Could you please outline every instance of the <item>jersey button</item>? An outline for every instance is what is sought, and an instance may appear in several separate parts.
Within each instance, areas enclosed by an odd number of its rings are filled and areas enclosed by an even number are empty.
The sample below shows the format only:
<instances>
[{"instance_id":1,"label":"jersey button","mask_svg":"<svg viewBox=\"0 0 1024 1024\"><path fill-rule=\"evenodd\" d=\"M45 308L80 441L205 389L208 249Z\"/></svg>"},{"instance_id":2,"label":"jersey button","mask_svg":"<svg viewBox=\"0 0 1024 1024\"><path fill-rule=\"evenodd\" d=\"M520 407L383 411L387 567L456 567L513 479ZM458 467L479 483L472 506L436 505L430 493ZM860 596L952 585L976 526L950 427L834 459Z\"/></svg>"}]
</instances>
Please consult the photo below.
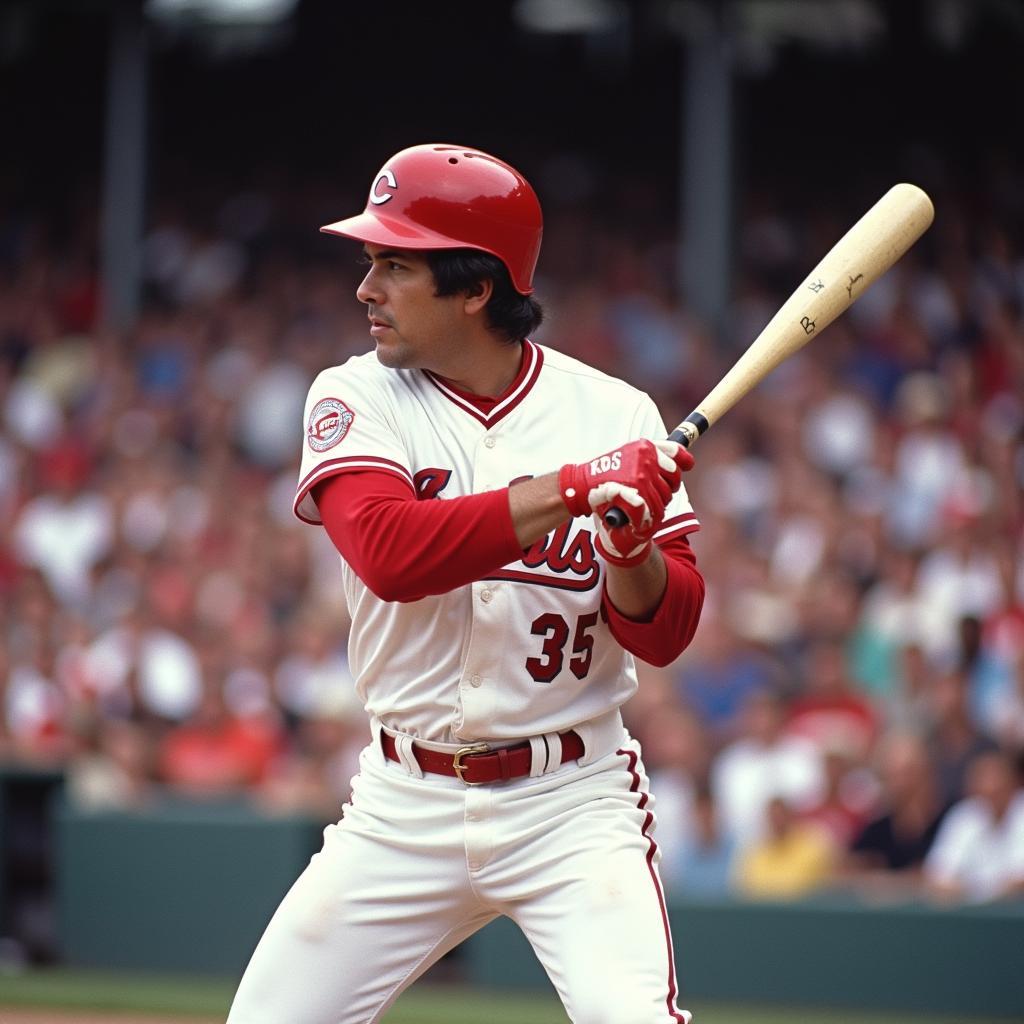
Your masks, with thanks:
<instances>
[{"instance_id":1,"label":"jersey button","mask_svg":"<svg viewBox=\"0 0 1024 1024\"><path fill-rule=\"evenodd\" d=\"M470 684L474 687L479 687L482 682L482 677L478 674L471 675L469 680Z\"/></svg>"},{"instance_id":2,"label":"jersey button","mask_svg":"<svg viewBox=\"0 0 1024 1024\"><path fill-rule=\"evenodd\" d=\"M494 595L492 590L483 590L480 595L481 600L485 603L490 603Z\"/></svg>"},{"instance_id":3,"label":"jersey button","mask_svg":"<svg viewBox=\"0 0 1024 1024\"><path fill-rule=\"evenodd\" d=\"M495 447L496 443L496 438L492 436L487 436L484 441L485 446L490 449Z\"/></svg>"}]
</instances>

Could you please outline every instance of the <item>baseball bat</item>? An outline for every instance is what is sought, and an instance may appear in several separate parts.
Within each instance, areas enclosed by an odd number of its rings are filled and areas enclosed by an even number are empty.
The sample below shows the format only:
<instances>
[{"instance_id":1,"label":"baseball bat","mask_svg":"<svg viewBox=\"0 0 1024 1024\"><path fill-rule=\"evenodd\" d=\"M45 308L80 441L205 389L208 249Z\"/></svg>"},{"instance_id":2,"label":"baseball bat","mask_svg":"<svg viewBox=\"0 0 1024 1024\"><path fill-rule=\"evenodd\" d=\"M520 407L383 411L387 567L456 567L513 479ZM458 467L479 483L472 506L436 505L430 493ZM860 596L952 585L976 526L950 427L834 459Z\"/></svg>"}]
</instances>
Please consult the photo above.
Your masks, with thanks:
<instances>
[{"instance_id":1,"label":"baseball bat","mask_svg":"<svg viewBox=\"0 0 1024 1024\"><path fill-rule=\"evenodd\" d=\"M932 223L935 210L925 191L909 183L896 184L863 215L831 249L791 295L756 338L700 404L669 434L669 439L688 447L784 360L813 339L852 304L880 276L893 266ZM626 514L616 506L608 509L603 520L609 528L627 524Z\"/></svg>"}]
</instances>

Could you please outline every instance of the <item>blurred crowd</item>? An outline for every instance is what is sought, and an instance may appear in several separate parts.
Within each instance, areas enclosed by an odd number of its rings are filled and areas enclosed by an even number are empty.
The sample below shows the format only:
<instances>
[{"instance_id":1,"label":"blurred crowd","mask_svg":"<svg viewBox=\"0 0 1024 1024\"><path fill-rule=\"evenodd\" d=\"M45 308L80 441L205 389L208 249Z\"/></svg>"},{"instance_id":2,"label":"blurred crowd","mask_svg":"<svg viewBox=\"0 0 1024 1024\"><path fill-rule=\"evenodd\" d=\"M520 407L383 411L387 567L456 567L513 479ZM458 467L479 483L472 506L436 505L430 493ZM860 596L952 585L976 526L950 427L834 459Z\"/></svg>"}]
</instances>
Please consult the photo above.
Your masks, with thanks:
<instances>
[{"instance_id":1,"label":"blurred crowd","mask_svg":"<svg viewBox=\"0 0 1024 1024\"><path fill-rule=\"evenodd\" d=\"M827 886L853 886L875 895L928 893L975 902L1024 893L1024 222L972 217L971 203L950 193L929 236L818 342L787 362L701 441L687 486L703 527L692 539L709 592L694 644L667 670L641 666L641 691L624 711L652 776L665 881L669 891L788 899ZM85 808L138 807L170 790L192 799L241 795L268 810L336 818L368 729L346 664L347 617L335 552L323 533L292 518L305 393L315 373L371 345L355 295L355 254L339 241L327 259L293 254L279 241L340 215L351 203L282 230L274 197L252 192L227 199L206 222L160 208L144 243L144 312L128 331L100 327L98 286L89 244L52 236L29 218L0 218L0 762L52 766L66 772L69 797ZM648 389L672 424L694 406L843 228L828 217L751 198L742 207L734 302L724 324L703 324L673 297L668 241L604 227L564 209L549 218L538 291L549 317L537 339Z\"/></svg>"}]
</instances>

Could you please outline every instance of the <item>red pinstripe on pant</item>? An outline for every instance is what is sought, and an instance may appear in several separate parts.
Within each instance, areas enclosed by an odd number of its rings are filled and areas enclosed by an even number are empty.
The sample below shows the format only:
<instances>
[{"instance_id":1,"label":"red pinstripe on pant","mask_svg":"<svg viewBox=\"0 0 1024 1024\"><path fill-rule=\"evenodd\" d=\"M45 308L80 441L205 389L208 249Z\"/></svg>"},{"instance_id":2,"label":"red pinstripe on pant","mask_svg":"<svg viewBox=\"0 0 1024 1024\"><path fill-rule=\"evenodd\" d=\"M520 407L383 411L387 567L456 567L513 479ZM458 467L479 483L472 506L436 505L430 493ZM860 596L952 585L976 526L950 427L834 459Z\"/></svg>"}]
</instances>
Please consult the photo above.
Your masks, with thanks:
<instances>
[{"instance_id":1,"label":"red pinstripe on pant","mask_svg":"<svg viewBox=\"0 0 1024 1024\"><path fill-rule=\"evenodd\" d=\"M667 1009L672 1019L680 1024L689 1024L691 1018L688 1012L680 1011L675 1004L677 989L672 938L662 886L654 865L654 858L658 848L654 839L647 832L654 820L653 812L647 811L641 831L649 846L646 858L649 872L657 893L664 929L668 958L668 992L666 1000ZM628 757L628 770L632 778L630 792L639 793L638 809L644 810L649 800L649 793L640 791L640 776L637 770L638 759L636 753L620 748L616 753Z\"/></svg>"}]
</instances>

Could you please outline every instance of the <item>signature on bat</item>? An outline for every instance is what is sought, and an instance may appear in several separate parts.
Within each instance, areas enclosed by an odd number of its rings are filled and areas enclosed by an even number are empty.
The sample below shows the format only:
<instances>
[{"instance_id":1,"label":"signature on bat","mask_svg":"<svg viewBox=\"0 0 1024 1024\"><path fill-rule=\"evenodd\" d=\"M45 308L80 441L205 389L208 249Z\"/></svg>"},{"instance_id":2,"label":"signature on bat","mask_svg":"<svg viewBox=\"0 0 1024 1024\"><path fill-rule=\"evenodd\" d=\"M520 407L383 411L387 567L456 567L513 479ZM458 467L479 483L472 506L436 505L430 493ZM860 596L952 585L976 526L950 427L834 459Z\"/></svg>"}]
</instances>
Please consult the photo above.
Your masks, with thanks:
<instances>
[{"instance_id":1,"label":"signature on bat","mask_svg":"<svg viewBox=\"0 0 1024 1024\"><path fill-rule=\"evenodd\" d=\"M849 282L847 286L848 295L852 301L852 290L857 281L861 280L865 276L861 273L855 277L851 276L849 278Z\"/></svg>"}]
</instances>

